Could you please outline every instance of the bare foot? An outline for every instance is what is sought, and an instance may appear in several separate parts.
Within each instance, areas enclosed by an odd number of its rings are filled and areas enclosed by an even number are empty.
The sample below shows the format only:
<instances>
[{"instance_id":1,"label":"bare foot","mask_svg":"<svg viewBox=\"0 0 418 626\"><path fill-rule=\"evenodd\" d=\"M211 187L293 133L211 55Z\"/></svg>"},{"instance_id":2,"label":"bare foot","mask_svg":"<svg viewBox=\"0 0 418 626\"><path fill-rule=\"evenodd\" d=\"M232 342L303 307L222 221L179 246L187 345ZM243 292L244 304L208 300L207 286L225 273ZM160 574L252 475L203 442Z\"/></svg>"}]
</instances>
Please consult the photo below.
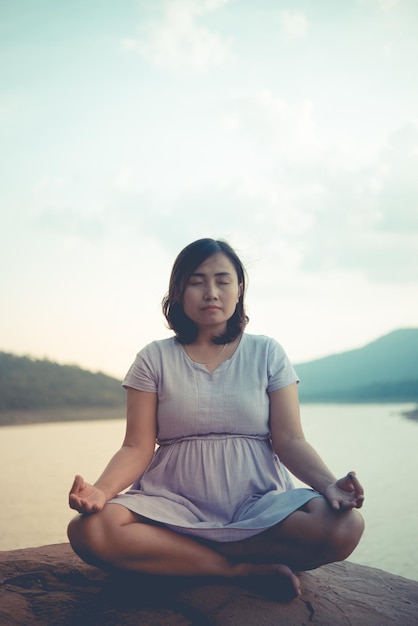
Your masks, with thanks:
<instances>
[{"instance_id":1,"label":"bare foot","mask_svg":"<svg viewBox=\"0 0 418 626\"><path fill-rule=\"evenodd\" d=\"M237 564L237 575L251 578L253 582L257 581L256 586L265 591L269 596L279 596L286 599L292 599L301 595L300 582L298 578L287 565L281 564Z\"/></svg>"}]
</instances>

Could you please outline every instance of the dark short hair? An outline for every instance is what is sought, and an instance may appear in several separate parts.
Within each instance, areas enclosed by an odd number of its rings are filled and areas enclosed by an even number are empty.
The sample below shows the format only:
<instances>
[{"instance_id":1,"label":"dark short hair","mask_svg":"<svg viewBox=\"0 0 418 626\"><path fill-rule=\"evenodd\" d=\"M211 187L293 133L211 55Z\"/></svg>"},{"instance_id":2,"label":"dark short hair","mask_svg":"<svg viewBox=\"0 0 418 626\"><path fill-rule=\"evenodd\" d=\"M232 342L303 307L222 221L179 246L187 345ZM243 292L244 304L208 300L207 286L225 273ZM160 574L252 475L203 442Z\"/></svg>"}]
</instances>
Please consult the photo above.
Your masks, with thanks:
<instances>
[{"instance_id":1,"label":"dark short hair","mask_svg":"<svg viewBox=\"0 0 418 626\"><path fill-rule=\"evenodd\" d=\"M175 331L176 339L182 344L192 343L198 334L198 327L185 313L183 307L183 297L189 278L200 265L208 258L218 253L223 253L232 263L236 271L238 279L238 284L242 286L241 293L234 313L227 322L227 328L224 335L213 338L213 342L217 344L228 343L237 338L242 332L248 320L244 307L244 299L246 283L246 275L244 267L237 254L226 241L204 238L191 243L180 252L174 263L171 274L168 293L162 301L162 310L170 328Z\"/></svg>"}]
</instances>

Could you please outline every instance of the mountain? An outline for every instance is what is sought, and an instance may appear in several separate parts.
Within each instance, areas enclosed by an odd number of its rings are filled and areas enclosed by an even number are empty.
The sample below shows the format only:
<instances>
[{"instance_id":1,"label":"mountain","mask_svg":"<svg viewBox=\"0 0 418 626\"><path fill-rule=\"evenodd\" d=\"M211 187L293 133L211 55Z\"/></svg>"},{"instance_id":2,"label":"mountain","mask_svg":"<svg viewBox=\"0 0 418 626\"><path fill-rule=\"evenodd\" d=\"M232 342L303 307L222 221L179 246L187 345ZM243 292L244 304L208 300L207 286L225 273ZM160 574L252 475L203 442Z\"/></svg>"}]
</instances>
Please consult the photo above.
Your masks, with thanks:
<instances>
[{"instance_id":1,"label":"mountain","mask_svg":"<svg viewBox=\"0 0 418 626\"><path fill-rule=\"evenodd\" d=\"M119 381L102 373L93 373L82 369L76 366L62 365L46 360L38 360L27 357L20 357L8 353L0 352L0 411L11 410L32 410L67 407L75 408L86 407L113 407L120 406L124 403L125 395Z\"/></svg>"},{"instance_id":2,"label":"mountain","mask_svg":"<svg viewBox=\"0 0 418 626\"><path fill-rule=\"evenodd\" d=\"M302 402L418 402L418 329L401 329L384 336L361 348L295 365L296 370L300 378L299 393ZM32 411L45 412L49 409L77 409L122 407L125 401L125 394L118 380L102 373L92 373L77 366L62 365L46 360L39 360L0 352L0 412L4 416L6 411ZM47 419L60 419L58 412ZM0 415L0 423L6 423Z\"/></svg>"},{"instance_id":3,"label":"mountain","mask_svg":"<svg viewBox=\"0 0 418 626\"><path fill-rule=\"evenodd\" d=\"M361 348L329 356L317 360L294 365L301 380L299 387L299 394L302 402L361 402L374 401L413 402L418 401L418 329L398 329L372 342Z\"/></svg>"}]
</instances>

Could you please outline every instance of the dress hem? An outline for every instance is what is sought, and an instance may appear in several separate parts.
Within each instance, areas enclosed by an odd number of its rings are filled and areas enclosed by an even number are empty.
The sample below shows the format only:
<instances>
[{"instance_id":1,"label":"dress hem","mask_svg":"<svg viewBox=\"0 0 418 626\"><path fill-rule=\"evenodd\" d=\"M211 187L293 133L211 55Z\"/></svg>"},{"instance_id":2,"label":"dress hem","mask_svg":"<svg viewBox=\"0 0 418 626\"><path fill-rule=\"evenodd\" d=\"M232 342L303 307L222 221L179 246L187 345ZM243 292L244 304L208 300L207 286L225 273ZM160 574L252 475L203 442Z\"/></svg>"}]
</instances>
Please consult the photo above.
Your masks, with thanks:
<instances>
[{"instance_id":1,"label":"dress hem","mask_svg":"<svg viewBox=\"0 0 418 626\"><path fill-rule=\"evenodd\" d=\"M307 488L298 488L282 492L279 496L292 494L295 500L292 505L282 508L278 507L273 510L265 511L262 519L248 519L223 525L216 525L206 522L198 522L194 524L178 524L167 521L168 516L150 512L147 502L143 508L135 497L135 492L127 492L114 497L109 503L121 505L138 515L144 517L152 523L162 525L176 533L197 539L217 541L218 543L239 541L252 537L265 531L281 522L312 499L323 496L314 490Z\"/></svg>"}]
</instances>

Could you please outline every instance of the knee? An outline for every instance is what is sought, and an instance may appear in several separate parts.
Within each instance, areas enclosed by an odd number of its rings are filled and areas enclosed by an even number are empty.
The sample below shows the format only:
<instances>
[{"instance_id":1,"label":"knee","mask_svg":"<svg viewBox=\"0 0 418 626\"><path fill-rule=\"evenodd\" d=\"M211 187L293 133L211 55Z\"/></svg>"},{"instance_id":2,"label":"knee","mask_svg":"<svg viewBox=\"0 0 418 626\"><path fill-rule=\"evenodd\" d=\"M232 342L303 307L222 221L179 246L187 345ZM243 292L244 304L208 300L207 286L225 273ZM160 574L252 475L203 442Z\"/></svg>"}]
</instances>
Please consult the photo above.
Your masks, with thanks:
<instances>
[{"instance_id":1,"label":"knee","mask_svg":"<svg viewBox=\"0 0 418 626\"><path fill-rule=\"evenodd\" d=\"M101 550L100 542L101 533L98 527L99 519L92 519L96 516L86 516L78 515L70 521L67 530L67 535L73 550L81 559L90 564L98 565L102 562L100 556Z\"/></svg>"},{"instance_id":2,"label":"knee","mask_svg":"<svg viewBox=\"0 0 418 626\"><path fill-rule=\"evenodd\" d=\"M67 536L72 547L75 552L80 555L80 553L86 549L88 541L88 537L85 531L85 526L83 518L80 514L71 520L67 528Z\"/></svg>"},{"instance_id":3,"label":"knee","mask_svg":"<svg viewBox=\"0 0 418 626\"><path fill-rule=\"evenodd\" d=\"M334 554L333 561L341 561L346 559L354 550L357 546L360 540L364 530L364 522L363 518L357 510L352 510L343 514L338 520L329 536L330 549Z\"/></svg>"}]
</instances>

